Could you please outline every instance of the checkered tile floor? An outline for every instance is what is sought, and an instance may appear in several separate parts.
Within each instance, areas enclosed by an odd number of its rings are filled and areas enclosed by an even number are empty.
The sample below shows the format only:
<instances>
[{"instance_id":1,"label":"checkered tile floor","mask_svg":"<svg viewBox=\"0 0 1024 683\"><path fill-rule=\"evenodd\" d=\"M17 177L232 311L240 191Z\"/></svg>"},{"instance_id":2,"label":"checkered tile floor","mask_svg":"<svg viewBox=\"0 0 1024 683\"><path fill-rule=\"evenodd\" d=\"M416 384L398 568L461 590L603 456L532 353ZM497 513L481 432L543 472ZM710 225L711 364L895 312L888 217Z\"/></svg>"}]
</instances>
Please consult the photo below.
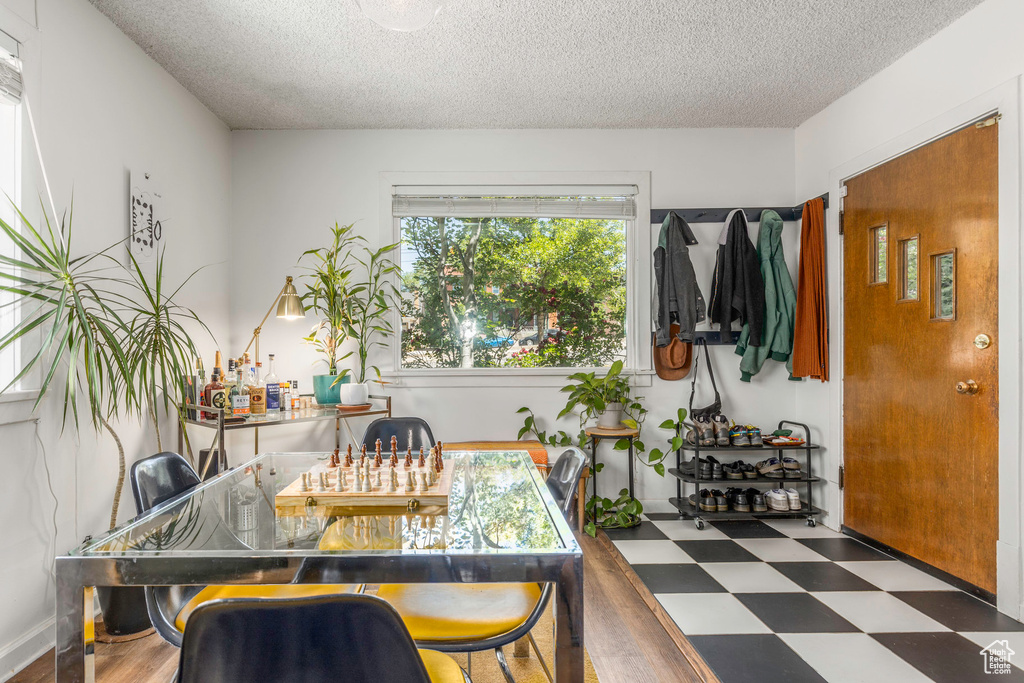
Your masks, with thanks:
<instances>
[{"instance_id":1,"label":"checkered tile floor","mask_svg":"<svg viewBox=\"0 0 1024 683\"><path fill-rule=\"evenodd\" d=\"M640 527L607 531L607 535L724 683L909 682L1024 681L1024 625L997 612L992 606L944 582L846 536L820 526L808 528L803 520L738 521L712 523L702 531L671 513L648 513ZM981 650L997 640L1019 654L1009 675L986 676Z\"/></svg>"}]
</instances>

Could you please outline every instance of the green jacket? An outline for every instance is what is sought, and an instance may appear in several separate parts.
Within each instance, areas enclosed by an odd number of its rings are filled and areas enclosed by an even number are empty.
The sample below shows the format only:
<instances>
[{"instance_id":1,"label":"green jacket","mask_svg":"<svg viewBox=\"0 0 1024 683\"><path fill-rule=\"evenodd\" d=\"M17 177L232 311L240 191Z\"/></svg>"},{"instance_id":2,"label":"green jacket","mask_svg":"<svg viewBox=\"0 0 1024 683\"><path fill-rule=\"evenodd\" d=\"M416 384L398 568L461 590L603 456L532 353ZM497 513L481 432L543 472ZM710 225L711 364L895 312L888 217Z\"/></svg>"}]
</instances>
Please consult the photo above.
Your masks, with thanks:
<instances>
[{"instance_id":1,"label":"green jacket","mask_svg":"<svg viewBox=\"0 0 1024 683\"><path fill-rule=\"evenodd\" d=\"M769 356L775 361L787 363L787 369L792 370L791 360L796 302L795 289L785 260L781 239L783 221L775 211L765 209L760 218L757 248L761 271L765 286L765 317L760 347L749 345L749 326L744 324L735 352L743 358L740 363L741 380L747 382L760 371L765 361Z\"/></svg>"}]
</instances>

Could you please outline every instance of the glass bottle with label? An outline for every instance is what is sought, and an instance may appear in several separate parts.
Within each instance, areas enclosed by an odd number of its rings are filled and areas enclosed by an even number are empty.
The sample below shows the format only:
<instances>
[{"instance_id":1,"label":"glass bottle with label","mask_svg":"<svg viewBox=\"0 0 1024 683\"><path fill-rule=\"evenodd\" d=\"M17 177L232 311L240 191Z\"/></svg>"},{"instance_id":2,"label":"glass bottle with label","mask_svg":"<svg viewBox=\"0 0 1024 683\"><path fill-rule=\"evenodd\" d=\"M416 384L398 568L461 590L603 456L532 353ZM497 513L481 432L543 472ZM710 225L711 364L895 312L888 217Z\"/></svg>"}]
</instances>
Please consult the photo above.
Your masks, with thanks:
<instances>
[{"instance_id":1,"label":"glass bottle with label","mask_svg":"<svg viewBox=\"0 0 1024 683\"><path fill-rule=\"evenodd\" d=\"M268 413L275 414L280 412L280 385L275 370L275 354L269 354L268 369L264 384L266 389L266 409Z\"/></svg>"},{"instance_id":2,"label":"glass bottle with label","mask_svg":"<svg viewBox=\"0 0 1024 683\"><path fill-rule=\"evenodd\" d=\"M267 411L266 400L266 386L261 377L261 362L255 364L255 380L249 391L250 413L253 415L265 415Z\"/></svg>"},{"instance_id":3,"label":"glass bottle with label","mask_svg":"<svg viewBox=\"0 0 1024 683\"><path fill-rule=\"evenodd\" d=\"M239 358L235 365L235 383L229 393L229 400L231 407L233 416L238 417L245 417L249 415L249 403L248 386L246 380L246 376L243 359Z\"/></svg>"},{"instance_id":4,"label":"glass bottle with label","mask_svg":"<svg viewBox=\"0 0 1024 683\"><path fill-rule=\"evenodd\" d=\"M290 391L292 410L297 411L301 409L301 397L299 391L297 380L290 380Z\"/></svg>"},{"instance_id":5,"label":"glass bottle with label","mask_svg":"<svg viewBox=\"0 0 1024 683\"><path fill-rule=\"evenodd\" d=\"M225 389L220 380L222 376L221 359L220 351L216 351L215 364L211 380L204 388L203 393L206 405L215 408L224 409L226 398ZM205 412L203 414L204 419L217 419L219 413Z\"/></svg>"}]
</instances>

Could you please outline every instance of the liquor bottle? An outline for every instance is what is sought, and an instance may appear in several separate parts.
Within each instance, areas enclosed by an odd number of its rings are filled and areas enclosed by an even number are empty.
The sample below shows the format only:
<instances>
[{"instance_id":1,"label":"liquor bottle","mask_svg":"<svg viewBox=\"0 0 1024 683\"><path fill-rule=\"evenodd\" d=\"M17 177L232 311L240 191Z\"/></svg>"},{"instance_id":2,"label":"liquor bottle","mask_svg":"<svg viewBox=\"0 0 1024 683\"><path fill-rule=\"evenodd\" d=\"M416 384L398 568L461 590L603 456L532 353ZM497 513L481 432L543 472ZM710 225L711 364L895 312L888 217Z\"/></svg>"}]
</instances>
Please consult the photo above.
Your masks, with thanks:
<instances>
[{"instance_id":1,"label":"liquor bottle","mask_svg":"<svg viewBox=\"0 0 1024 683\"><path fill-rule=\"evenodd\" d=\"M275 354L269 354L268 374L265 379L266 395L266 409L268 413L275 414L279 413L281 408L280 399L280 386L279 381L275 372Z\"/></svg>"},{"instance_id":2,"label":"liquor bottle","mask_svg":"<svg viewBox=\"0 0 1024 683\"><path fill-rule=\"evenodd\" d=\"M261 373L261 363L257 362L255 366L255 376L253 385L249 389L250 414L255 415L265 415L267 410L266 403L266 386L260 377Z\"/></svg>"},{"instance_id":3,"label":"liquor bottle","mask_svg":"<svg viewBox=\"0 0 1024 683\"><path fill-rule=\"evenodd\" d=\"M230 409L230 398L236 386L237 378L235 361L233 358L229 358L227 372L222 378L222 382L224 385L227 398L226 401L226 408Z\"/></svg>"},{"instance_id":4,"label":"liquor bottle","mask_svg":"<svg viewBox=\"0 0 1024 683\"><path fill-rule=\"evenodd\" d=\"M280 382L279 386L280 388L280 407L282 412L291 412L292 410L291 393L290 382Z\"/></svg>"},{"instance_id":5,"label":"liquor bottle","mask_svg":"<svg viewBox=\"0 0 1024 683\"><path fill-rule=\"evenodd\" d=\"M290 380L290 393L292 409L293 411L297 411L301 409L301 397L299 391L297 380Z\"/></svg>"},{"instance_id":6,"label":"liquor bottle","mask_svg":"<svg viewBox=\"0 0 1024 683\"><path fill-rule=\"evenodd\" d=\"M255 370L250 357L249 353L245 352L243 356L247 383L251 386L255 385Z\"/></svg>"},{"instance_id":7,"label":"liquor bottle","mask_svg":"<svg viewBox=\"0 0 1024 683\"><path fill-rule=\"evenodd\" d=\"M236 417L245 417L249 415L249 398L242 359L240 358L235 364L235 382L229 393L229 400L231 407L232 415Z\"/></svg>"},{"instance_id":8,"label":"liquor bottle","mask_svg":"<svg viewBox=\"0 0 1024 683\"><path fill-rule=\"evenodd\" d=\"M221 352L217 351L215 357L215 364L211 380L204 388L203 393L205 400L205 405L210 407L224 409L226 397L224 385L220 381L222 373L221 364ZM217 419L219 413L205 412L203 414L204 419Z\"/></svg>"}]
</instances>

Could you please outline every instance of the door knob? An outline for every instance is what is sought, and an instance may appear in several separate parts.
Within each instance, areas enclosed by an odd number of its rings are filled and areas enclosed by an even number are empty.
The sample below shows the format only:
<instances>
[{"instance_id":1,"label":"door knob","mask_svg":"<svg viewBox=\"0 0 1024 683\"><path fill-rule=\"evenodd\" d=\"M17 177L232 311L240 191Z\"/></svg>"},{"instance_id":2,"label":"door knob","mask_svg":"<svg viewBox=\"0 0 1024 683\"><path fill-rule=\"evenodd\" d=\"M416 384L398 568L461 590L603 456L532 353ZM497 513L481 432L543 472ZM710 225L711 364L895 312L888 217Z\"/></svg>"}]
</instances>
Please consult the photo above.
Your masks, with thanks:
<instances>
[{"instance_id":1,"label":"door knob","mask_svg":"<svg viewBox=\"0 0 1024 683\"><path fill-rule=\"evenodd\" d=\"M959 394L972 395L978 393L979 389L979 385L974 380L970 379L969 380L956 383L956 390Z\"/></svg>"}]
</instances>

